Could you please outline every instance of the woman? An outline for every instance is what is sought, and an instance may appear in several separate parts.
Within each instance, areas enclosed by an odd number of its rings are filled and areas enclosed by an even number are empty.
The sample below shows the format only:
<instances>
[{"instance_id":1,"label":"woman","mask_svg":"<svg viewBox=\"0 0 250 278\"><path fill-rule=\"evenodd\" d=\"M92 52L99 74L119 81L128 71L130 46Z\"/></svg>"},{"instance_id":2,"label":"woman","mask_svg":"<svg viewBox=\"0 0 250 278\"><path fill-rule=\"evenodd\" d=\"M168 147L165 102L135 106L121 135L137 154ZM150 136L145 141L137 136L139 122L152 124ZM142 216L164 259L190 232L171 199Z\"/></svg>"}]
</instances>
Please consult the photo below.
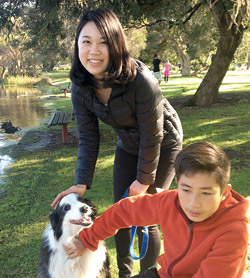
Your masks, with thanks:
<instances>
[{"instance_id":1,"label":"woman","mask_svg":"<svg viewBox=\"0 0 250 278\"><path fill-rule=\"evenodd\" d=\"M114 201L116 202L122 198L125 190L129 188L129 196L138 195L146 192L152 194L169 187L174 176L173 162L182 144L182 128L178 115L161 93L159 86L144 64L131 58L127 48L126 39L121 24L114 13L105 9L87 11L79 23L76 36L74 57L70 75L72 82L72 100L79 137L79 145L75 181L75 185L58 195L52 204L54 207L62 197L73 192L83 195L86 189L90 189L99 148L99 136L98 119L113 127L118 136L118 140L116 149L113 176ZM119 230L116 238L117 258L120 278L131 277L133 265L133 261L129 254L130 229ZM149 245L147 254L141 262L141 271L157 265L156 261L160 251L160 238L157 226L151 226L149 230ZM142 234L141 230L137 228L141 245Z\"/></svg>"}]
</instances>

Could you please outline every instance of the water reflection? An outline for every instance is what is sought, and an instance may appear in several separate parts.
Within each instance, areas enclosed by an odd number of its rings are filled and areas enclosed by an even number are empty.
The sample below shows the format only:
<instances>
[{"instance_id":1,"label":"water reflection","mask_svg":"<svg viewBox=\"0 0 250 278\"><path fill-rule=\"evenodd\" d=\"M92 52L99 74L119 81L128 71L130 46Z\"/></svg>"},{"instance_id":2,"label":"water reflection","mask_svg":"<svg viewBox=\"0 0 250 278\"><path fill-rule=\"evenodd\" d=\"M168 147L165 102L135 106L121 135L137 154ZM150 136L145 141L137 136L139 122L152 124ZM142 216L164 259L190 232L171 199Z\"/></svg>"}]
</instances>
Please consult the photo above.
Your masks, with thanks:
<instances>
[{"instance_id":1,"label":"water reflection","mask_svg":"<svg viewBox=\"0 0 250 278\"><path fill-rule=\"evenodd\" d=\"M21 128L39 125L39 120L42 118L47 116L47 112L42 105L42 102L39 97L44 93L40 90L33 88L9 87L0 86L0 122L4 122L10 120L11 120L14 126L20 126Z\"/></svg>"},{"instance_id":2,"label":"water reflection","mask_svg":"<svg viewBox=\"0 0 250 278\"><path fill-rule=\"evenodd\" d=\"M16 144L21 138L25 131L25 128L36 126L39 126L40 120L48 116L48 111L43 105L43 101L39 98L45 94L45 92L36 88L14 87L7 87L0 85L0 124L9 120L13 123L14 126L18 126L22 128L22 130L14 134L6 134L3 129L0 129L0 175L2 175L3 171L12 161L11 157L5 156L1 156L1 148L7 146L11 144Z\"/></svg>"}]
</instances>

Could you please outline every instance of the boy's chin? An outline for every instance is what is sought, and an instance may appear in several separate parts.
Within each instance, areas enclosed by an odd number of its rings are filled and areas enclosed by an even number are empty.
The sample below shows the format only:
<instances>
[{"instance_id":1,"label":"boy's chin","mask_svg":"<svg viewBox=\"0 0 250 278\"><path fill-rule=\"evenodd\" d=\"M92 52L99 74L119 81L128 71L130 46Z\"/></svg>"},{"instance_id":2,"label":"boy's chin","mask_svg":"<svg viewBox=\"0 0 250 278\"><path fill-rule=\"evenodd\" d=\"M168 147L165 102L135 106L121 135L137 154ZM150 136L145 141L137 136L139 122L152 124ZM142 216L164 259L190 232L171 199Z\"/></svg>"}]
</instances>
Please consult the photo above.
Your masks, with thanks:
<instances>
[{"instance_id":1,"label":"boy's chin","mask_svg":"<svg viewBox=\"0 0 250 278\"><path fill-rule=\"evenodd\" d=\"M209 215L201 215L203 214L193 213L187 212L186 214L189 220L191 220L193 222L201 222L205 220L211 216Z\"/></svg>"}]
</instances>

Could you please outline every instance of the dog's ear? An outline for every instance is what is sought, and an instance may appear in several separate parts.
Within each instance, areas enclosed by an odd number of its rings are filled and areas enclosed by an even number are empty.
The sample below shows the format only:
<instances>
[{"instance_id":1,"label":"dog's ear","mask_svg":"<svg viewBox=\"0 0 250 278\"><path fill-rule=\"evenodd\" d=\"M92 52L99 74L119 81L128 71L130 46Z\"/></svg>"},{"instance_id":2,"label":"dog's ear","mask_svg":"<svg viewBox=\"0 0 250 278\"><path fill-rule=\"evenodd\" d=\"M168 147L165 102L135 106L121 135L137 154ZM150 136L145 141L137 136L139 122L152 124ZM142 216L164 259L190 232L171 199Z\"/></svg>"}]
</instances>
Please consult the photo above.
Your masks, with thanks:
<instances>
[{"instance_id":1,"label":"dog's ear","mask_svg":"<svg viewBox=\"0 0 250 278\"><path fill-rule=\"evenodd\" d=\"M92 210L92 214L91 215L92 219L95 219L97 215L97 211L96 207L92 206L91 208Z\"/></svg>"},{"instance_id":2,"label":"dog's ear","mask_svg":"<svg viewBox=\"0 0 250 278\"><path fill-rule=\"evenodd\" d=\"M53 230L55 231L59 221L59 216L56 210L55 210L49 215L49 219Z\"/></svg>"},{"instance_id":3,"label":"dog's ear","mask_svg":"<svg viewBox=\"0 0 250 278\"><path fill-rule=\"evenodd\" d=\"M50 221L52 228L54 232L54 236L58 241L62 234L62 223L63 219L64 218L60 217L60 213L57 208L56 210L53 211L49 216Z\"/></svg>"}]
</instances>

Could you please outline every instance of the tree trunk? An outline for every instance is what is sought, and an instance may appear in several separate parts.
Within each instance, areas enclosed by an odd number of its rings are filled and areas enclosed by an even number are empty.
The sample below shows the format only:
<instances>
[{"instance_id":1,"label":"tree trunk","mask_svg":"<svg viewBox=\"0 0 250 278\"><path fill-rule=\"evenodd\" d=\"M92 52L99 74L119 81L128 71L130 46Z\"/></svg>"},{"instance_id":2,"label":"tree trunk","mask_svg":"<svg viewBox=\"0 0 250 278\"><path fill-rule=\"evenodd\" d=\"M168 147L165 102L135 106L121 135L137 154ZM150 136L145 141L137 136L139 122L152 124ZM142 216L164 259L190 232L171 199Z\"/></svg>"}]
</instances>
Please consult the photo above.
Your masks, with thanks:
<instances>
[{"instance_id":1,"label":"tree trunk","mask_svg":"<svg viewBox=\"0 0 250 278\"><path fill-rule=\"evenodd\" d=\"M179 58L180 60L181 66L181 70L182 76L190 76L191 74L191 60L189 55L187 53L186 55Z\"/></svg>"},{"instance_id":2,"label":"tree trunk","mask_svg":"<svg viewBox=\"0 0 250 278\"><path fill-rule=\"evenodd\" d=\"M186 46L180 46L178 42L175 39L171 38L172 43L174 47L173 48L181 64L181 70L182 76L190 76L191 74L191 61L190 57L186 52L185 54L185 50L184 50Z\"/></svg>"},{"instance_id":3,"label":"tree trunk","mask_svg":"<svg viewBox=\"0 0 250 278\"><path fill-rule=\"evenodd\" d=\"M2 69L0 75L0 80L3 80L5 76L6 71L6 67L1 65Z\"/></svg>"},{"instance_id":4,"label":"tree trunk","mask_svg":"<svg viewBox=\"0 0 250 278\"><path fill-rule=\"evenodd\" d=\"M218 97L219 88L234 56L234 54L241 41L243 37L243 27L241 24L238 28L233 24L231 28L229 29L231 22L231 17L227 10L222 1L218 1L214 6L212 6L211 10L216 20L219 29L220 37L218 45L217 51L213 58L209 69L205 77L198 88L194 96L189 100L188 105L196 105L200 106L205 105L210 105L216 102Z\"/></svg>"}]
</instances>

